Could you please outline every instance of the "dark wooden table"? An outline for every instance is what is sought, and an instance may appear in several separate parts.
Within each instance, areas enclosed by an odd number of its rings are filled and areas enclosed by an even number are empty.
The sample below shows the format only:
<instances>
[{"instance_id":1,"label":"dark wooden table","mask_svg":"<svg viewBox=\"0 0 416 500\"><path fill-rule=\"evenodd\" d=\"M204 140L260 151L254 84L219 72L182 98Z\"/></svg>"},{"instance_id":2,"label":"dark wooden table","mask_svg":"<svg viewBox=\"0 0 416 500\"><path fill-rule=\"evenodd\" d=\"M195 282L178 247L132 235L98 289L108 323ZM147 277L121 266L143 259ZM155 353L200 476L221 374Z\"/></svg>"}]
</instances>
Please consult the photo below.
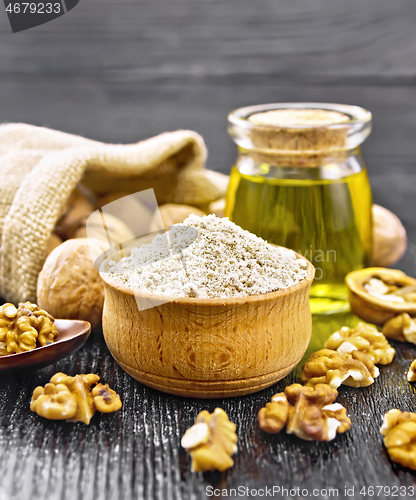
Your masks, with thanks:
<instances>
[{"instance_id":1,"label":"dark wooden table","mask_svg":"<svg viewBox=\"0 0 416 500\"><path fill-rule=\"evenodd\" d=\"M156 0L83 0L68 14L44 26L13 35L4 12L0 10L0 119L44 125L110 142L132 142L168 130L191 128L203 134L209 149L208 167L227 173L235 156L235 147L226 135L226 113L237 106L274 101L309 101L342 102L364 106L374 113L374 131L364 148L376 202L393 210L402 220L410 236L408 250L398 267L416 277L416 164L416 3L412 0L349 0L236 1ZM366 389L341 388L338 400L346 406L352 421L352 430L329 443L309 443L285 434L270 436L260 432L255 415L273 394L297 379L297 371L271 388L254 395L224 400L197 400L168 396L145 387L125 374L111 358L98 328L79 352L49 368L23 373L0 375L0 500L203 499L209 486L223 489L222 498L237 498L231 488L260 488L275 486L306 489L317 498L331 498L329 488L338 488L338 498L364 498L360 488L371 486L416 486L414 473L393 464L386 454L379 431L383 415L389 408L416 411L416 393L405 377L409 364L416 356L416 346L395 343L397 353L393 364L383 368L374 385ZM50 422L29 411L31 391L58 370L70 373L96 372L122 395L123 407L117 414L95 416L90 425ZM189 456L180 448L180 438L202 409L212 410L219 405L237 425L239 450L233 468L223 473L191 473ZM316 322L311 349L320 345L330 329L345 321L335 317L332 327L324 327ZM274 498L303 498L294 491L278 491ZM344 488L355 488L354 495L345 496ZM390 498L386 492L376 494L375 498ZM253 492L245 498L256 498Z\"/></svg>"}]
</instances>

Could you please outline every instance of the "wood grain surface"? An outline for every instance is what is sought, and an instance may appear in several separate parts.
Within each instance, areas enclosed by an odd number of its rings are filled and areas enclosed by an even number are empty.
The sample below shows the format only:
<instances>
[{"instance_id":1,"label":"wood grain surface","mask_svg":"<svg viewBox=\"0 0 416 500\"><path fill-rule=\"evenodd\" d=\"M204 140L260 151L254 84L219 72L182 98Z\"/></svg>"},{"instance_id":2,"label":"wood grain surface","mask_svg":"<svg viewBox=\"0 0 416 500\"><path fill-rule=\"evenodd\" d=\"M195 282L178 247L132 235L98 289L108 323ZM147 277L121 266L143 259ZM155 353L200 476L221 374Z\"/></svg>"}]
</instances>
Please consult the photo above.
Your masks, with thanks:
<instances>
[{"instance_id":1,"label":"wood grain surface","mask_svg":"<svg viewBox=\"0 0 416 500\"><path fill-rule=\"evenodd\" d=\"M394 211L401 218L410 238L406 255L396 266L416 277L416 138L416 3L412 0L313 0L294 0L287 2L272 0L206 0L83 0L70 13L48 24L13 35L4 12L0 9L0 120L25 122L53 127L108 142L133 142L167 130L190 127L203 135L209 148L208 167L227 173L235 157L235 146L226 135L226 112L243 105L281 101L318 101L358 104L374 112L374 130L362 149L369 169L375 202ZM306 442L284 434L270 436L260 432L255 414L274 394L297 379L298 370L270 388L251 396L207 401L170 396L145 387L121 370L110 355L98 328L79 352L46 369L0 375L0 500L137 500L205 499L207 485L222 488L279 486L287 488L339 488L338 498L345 498L344 487L355 487L354 498L366 498L358 493L363 486L416 486L414 473L393 464L386 454L379 431L383 415L389 408L416 411L415 388L404 377L416 354L415 345L394 343L397 353L392 365L384 367L374 385L365 389L340 388L338 401L345 405L353 423L351 430L329 443ZM59 370L69 373L94 372L120 393L124 407L116 414L94 416L90 425L48 422L28 410L32 391ZM219 405L237 426L239 448L233 468L223 473L191 473L189 456L180 447L180 438L202 409L212 410ZM339 317L324 325L315 321L310 350L318 348L329 333L353 318ZM280 491L274 498L298 498ZM375 498L392 498L385 491ZM329 498L321 490L316 498Z\"/></svg>"}]
</instances>

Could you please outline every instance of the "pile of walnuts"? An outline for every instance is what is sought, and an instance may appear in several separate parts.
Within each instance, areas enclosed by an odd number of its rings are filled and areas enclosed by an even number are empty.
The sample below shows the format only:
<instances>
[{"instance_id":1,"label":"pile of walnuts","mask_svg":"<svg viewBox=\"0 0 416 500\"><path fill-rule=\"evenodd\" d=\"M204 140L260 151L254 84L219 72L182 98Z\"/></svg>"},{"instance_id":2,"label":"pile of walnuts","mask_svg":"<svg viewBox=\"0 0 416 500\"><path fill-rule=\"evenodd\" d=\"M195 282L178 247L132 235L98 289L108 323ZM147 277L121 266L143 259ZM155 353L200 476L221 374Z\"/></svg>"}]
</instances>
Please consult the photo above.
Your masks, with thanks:
<instances>
[{"instance_id":1,"label":"pile of walnuts","mask_svg":"<svg viewBox=\"0 0 416 500\"><path fill-rule=\"evenodd\" d=\"M35 304L28 302L23 303L19 303L17 309L12 303L6 303L0 306L0 356L4 356L29 351L39 347L43 347L55 341L58 335L58 333L53 316L41 309Z\"/></svg>"}]
</instances>

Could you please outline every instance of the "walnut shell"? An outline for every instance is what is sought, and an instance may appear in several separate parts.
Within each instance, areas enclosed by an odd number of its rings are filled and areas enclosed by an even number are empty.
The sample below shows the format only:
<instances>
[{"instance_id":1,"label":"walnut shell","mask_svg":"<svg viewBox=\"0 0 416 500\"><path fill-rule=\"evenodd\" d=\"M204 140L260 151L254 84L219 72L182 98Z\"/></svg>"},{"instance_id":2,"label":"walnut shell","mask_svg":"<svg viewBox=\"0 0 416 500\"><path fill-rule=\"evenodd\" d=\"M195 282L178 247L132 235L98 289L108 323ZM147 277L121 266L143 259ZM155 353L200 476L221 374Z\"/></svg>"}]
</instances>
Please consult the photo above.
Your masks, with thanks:
<instances>
[{"instance_id":1,"label":"walnut shell","mask_svg":"<svg viewBox=\"0 0 416 500\"><path fill-rule=\"evenodd\" d=\"M209 214L213 213L214 214L218 217L223 217L226 203L226 198L222 198L213 202L209 205Z\"/></svg>"},{"instance_id":2,"label":"walnut shell","mask_svg":"<svg viewBox=\"0 0 416 500\"><path fill-rule=\"evenodd\" d=\"M47 258L38 279L37 288L37 299L39 307L46 310L56 318L88 320L93 327L101 322L104 298L104 290L99 273L93 266L90 251L90 244L93 251L100 255L104 250L99 242L92 242L86 238L69 239L60 245L51 252Z\"/></svg>"},{"instance_id":3,"label":"walnut shell","mask_svg":"<svg viewBox=\"0 0 416 500\"><path fill-rule=\"evenodd\" d=\"M86 220L93 212L94 208L91 202L76 188L71 194L66 204L70 207L65 206L57 223L54 232L63 239L69 239L74 237L76 231Z\"/></svg>"},{"instance_id":4,"label":"walnut shell","mask_svg":"<svg viewBox=\"0 0 416 500\"><path fill-rule=\"evenodd\" d=\"M374 226L374 236L373 259L374 266L379 267L389 267L395 264L405 253L407 245L407 238L406 231L398 217L387 209L375 204L372 206Z\"/></svg>"},{"instance_id":5,"label":"walnut shell","mask_svg":"<svg viewBox=\"0 0 416 500\"><path fill-rule=\"evenodd\" d=\"M380 297L373 296L366 290L365 285L373 278L378 279L389 285L396 285L400 287L416 287L416 279L406 275L405 273L399 270L373 267L354 271L348 274L345 279L347 285L349 289L349 300L352 312L365 321L377 325L382 326L388 321L397 315L407 313L412 316L416 315L416 302L390 302L387 300L381 300Z\"/></svg>"},{"instance_id":6,"label":"walnut shell","mask_svg":"<svg viewBox=\"0 0 416 500\"><path fill-rule=\"evenodd\" d=\"M182 223L190 214L194 214L198 216L203 216L207 214L199 209L195 207L187 205L175 204L168 203L160 206L159 209L166 231L172 226L177 223ZM159 214L157 210L150 223L150 232L156 231L160 229L160 221Z\"/></svg>"},{"instance_id":7,"label":"walnut shell","mask_svg":"<svg viewBox=\"0 0 416 500\"><path fill-rule=\"evenodd\" d=\"M136 237L132 231L122 220L117 217L105 212L101 216L100 212L96 211L89 217L87 222L88 228L84 225L77 229L75 236L77 238L84 238L86 237L93 238L100 241L108 248L125 242ZM106 227L103 226L103 218L104 218Z\"/></svg>"},{"instance_id":8,"label":"walnut shell","mask_svg":"<svg viewBox=\"0 0 416 500\"><path fill-rule=\"evenodd\" d=\"M60 245L63 241L59 236L54 233L53 232L47 241L46 248L46 256L50 254L56 247Z\"/></svg>"}]
</instances>

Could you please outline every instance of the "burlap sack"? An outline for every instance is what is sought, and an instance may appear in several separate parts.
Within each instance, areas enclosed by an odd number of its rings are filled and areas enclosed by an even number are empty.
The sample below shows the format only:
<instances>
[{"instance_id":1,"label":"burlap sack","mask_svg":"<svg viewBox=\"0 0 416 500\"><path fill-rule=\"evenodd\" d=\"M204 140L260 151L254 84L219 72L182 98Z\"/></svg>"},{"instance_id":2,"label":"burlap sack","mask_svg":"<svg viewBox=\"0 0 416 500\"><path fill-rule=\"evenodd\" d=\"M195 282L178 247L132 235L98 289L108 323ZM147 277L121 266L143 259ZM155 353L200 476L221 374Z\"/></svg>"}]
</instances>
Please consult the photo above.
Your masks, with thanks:
<instances>
[{"instance_id":1,"label":"burlap sack","mask_svg":"<svg viewBox=\"0 0 416 500\"><path fill-rule=\"evenodd\" d=\"M0 296L11 302L36 301L36 281L45 259L46 243L55 225L63 205L74 188L80 180L97 193L102 194L114 191L124 191L133 192L153 188L159 203L173 202L201 206L224 196L228 180L227 176L205 169L206 148L202 138L193 131L179 131L162 134L136 144L122 145L111 145L48 129L24 124L7 124L0 126L0 234L1 242L0 265Z\"/></svg>"}]
</instances>

